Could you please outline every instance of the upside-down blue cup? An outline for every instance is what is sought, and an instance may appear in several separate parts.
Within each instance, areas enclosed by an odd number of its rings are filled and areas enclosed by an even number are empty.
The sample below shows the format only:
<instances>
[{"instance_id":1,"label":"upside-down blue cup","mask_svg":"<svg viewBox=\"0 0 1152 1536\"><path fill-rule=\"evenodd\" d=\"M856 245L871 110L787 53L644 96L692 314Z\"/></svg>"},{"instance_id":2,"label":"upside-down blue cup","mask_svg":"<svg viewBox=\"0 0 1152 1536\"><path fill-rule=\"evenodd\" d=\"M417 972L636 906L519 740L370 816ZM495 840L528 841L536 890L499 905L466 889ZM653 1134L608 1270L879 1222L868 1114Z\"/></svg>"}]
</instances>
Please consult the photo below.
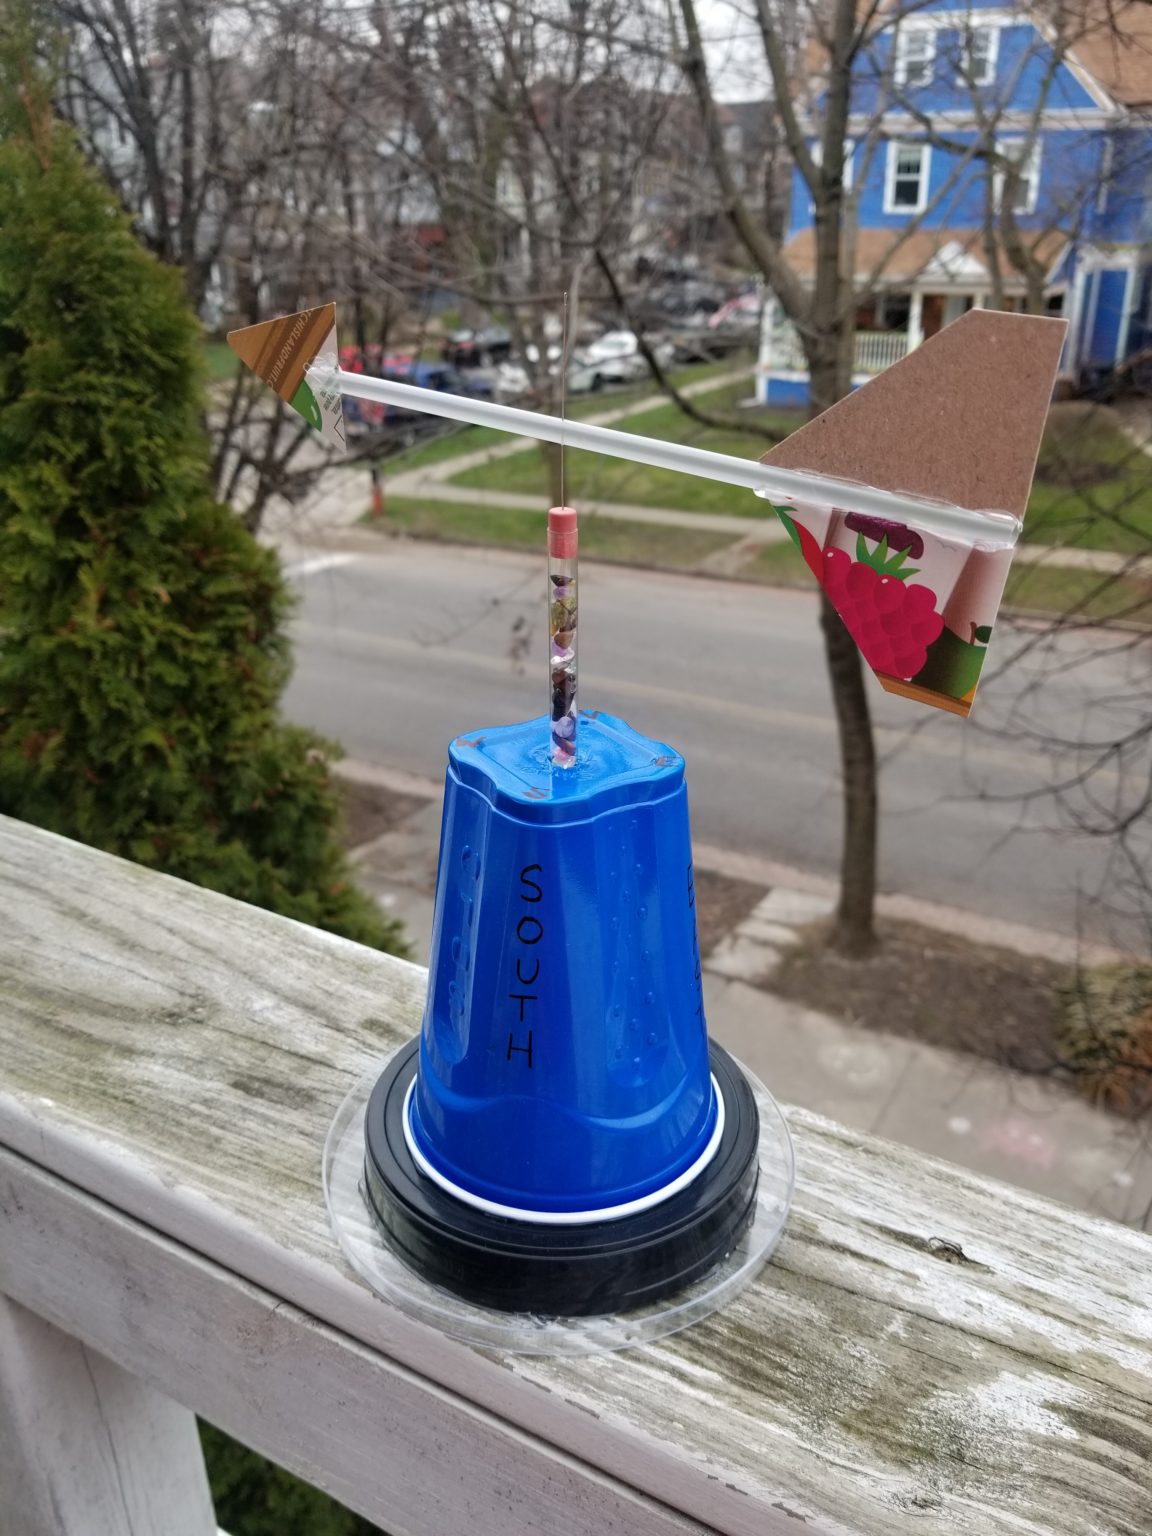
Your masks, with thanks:
<instances>
[{"instance_id":1,"label":"upside-down blue cup","mask_svg":"<svg viewBox=\"0 0 1152 1536\"><path fill-rule=\"evenodd\" d=\"M461 735L449 748L428 994L417 1064L380 1084L369 1111L366 1183L378 1217L413 1262L453 1289L505 1306L482 1259L470 1283L466 1275L477 1252L496 1258L504 1275L519 1249L532 1253L515 1304L529 1310L592 1311L639 1303L652 1288L681 1284L712 1262L750 1218L755 1196L755 1104L737 1069L708 1042L704 1016L684 763L679 754L604 713L584 712L574 766L553 768L548 718ZM635 1271L624 1291L610 1282L630 1266ZM594 1279L567 1284L582 1262ZM638 1265L616 1252L644 1253Z\"/></svg>"},{"instance_id":2,"label":"upside-down blue cup","mask_svg":"<svg viewBox=\"0 0 1152 1536\"><path fill-rule=\"evenodd\" d=\"M456 1194L522 1213L593 1213L653 1198L691 1169L707 1151L718 1121L704 1021L683 758L603 713L581 720L579 755L573 767L552 769L547 719L458 737L450 746L429 987L410 1130L429 1172L449 1183Z\"/></svg>"}]
</instances>

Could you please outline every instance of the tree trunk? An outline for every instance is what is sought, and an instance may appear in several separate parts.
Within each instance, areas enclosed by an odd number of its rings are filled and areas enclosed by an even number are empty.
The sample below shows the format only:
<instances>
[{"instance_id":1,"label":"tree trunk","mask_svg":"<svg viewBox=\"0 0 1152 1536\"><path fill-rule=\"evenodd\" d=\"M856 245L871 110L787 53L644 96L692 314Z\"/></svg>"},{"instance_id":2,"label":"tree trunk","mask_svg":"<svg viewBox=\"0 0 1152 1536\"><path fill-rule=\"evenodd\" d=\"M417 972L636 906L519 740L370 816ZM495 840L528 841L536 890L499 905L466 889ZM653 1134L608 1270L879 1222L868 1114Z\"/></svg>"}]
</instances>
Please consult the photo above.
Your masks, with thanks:
<instances>
[{"instance_id":1,"label":"tree trunk","mask_svg":"<svg viewBox=\"0 0 1152 1536\"><path fill-rule=\"evenodd\" d=\"M820 617L826 661L837 720L842 776L843 824L839 899L831 941L834 947L849 956L863 956L875 948L874 909L876 878L878 799L876 758L863 662L858 647L828 597L822 591ZM812 412L815 416L836 402L851 385L845 375L844 351L838 334L818 338L809 354Z\"/></svg>"},{"instance_id":2,"label":"tree trunk","mask_svg":"<svg viewBox=\"0 0 1152 1536\"><path fill-rule=\"evenodd\" d=\"M848 955L861 957L876 947L873 914L876 878L877 818L878 807L876 761L868 697L859 650L835 608L822 591L820 620L838 727L843 785L843 834L839 898L832 940L834 947Z\"/></svg>"},{"instance_id":3,"label":"tree trunk","mask_svg":"<svg viewBox=\"0 0 1152 1536\"><path fill-rule=\"evenodd\" d=\"M844 249L845 221L844 150L851 103L852 62L857 12L856 0L838 0L830 17L829 82L826 96L820 162L814 192L815 273L804 347L809 367L811 412L818 416L850 392L855 321L852 266L846 266ZM857 646L827 597L821 594L821 628L838 727L843 783L844 828L838 905L832 943L846 955L866 955L875 945L873 913L876 870L877 810L876 762L863 664Z\"/></svg>"}]
</instances>

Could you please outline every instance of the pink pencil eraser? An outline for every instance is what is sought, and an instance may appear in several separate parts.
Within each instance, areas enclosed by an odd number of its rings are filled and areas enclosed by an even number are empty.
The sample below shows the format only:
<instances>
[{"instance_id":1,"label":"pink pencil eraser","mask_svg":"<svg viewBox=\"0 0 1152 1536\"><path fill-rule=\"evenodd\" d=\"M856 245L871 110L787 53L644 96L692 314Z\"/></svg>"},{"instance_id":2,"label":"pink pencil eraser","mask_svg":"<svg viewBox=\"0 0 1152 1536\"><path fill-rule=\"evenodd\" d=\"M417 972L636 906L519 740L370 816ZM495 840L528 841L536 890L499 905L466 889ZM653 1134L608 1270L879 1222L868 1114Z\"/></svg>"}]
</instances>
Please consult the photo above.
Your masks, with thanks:
<instances>
[{"instance_id":1,"label":"pink pencil eraser","mask_svg":"<svg viewBox=\"0 0 1152 1536\"><path fill-rule=\"evenodd\" d=\"M553 507L548 514L548 551L553 557L563 559L573 558L577 555L578 541L578 521L576 509L568 507Z\"/></svg>"}]
</instances>

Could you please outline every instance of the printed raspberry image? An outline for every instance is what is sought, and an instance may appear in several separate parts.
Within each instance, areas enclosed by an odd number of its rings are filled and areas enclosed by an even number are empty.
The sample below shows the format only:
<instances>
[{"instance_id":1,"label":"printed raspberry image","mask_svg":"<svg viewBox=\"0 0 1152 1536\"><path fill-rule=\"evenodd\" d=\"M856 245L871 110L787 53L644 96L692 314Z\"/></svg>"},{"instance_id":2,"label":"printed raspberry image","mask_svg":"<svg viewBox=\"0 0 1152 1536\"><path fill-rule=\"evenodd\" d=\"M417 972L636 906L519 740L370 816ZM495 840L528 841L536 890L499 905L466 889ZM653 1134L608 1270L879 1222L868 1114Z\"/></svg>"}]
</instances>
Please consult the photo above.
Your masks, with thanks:
<instances>
[{"instance_id":1,"label":"printed raspberry image","mask_svg":"<svg viewBox=\"0 0 1152 1536\"><path fill-rule=\"evenodd\" d=\"M928 648L943 630L943 616L936 611L936 594L924 585L905 585L918 570L903 567L909 553L906 548L891 556L886 539L870 552L862 534L857 538L857 560L843 550L832 548L823 552L821 582L869 665L877 672L907 681L926 664Z\"/></svg>"}]
</instances>

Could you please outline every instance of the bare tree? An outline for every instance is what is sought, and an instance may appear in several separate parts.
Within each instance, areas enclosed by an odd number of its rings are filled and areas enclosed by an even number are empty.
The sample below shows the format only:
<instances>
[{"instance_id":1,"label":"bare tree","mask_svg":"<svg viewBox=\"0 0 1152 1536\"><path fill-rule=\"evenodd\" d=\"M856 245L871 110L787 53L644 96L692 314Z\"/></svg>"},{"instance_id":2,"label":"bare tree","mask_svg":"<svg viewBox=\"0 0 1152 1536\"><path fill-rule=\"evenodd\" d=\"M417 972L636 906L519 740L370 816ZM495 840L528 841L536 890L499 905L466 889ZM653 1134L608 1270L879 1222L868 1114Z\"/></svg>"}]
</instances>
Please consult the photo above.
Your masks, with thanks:
<instances>
[{"instance_id":1,"label":"bare tree","mask_svg":"<svg viewBox=\"0 0 1152 1536\"><path fill-rule=\"evenodd\" d=\"M507 321L529 372L534 404L554 412L562 400L559 326L566 292L571 329L579 330L578 298L629 315L621 273L628 269L645 237L642 201L655 167L669 163L663 136L672 100L662 85L674 72L660 51L643 42L642 13L618 0L506 6L491 0L455 0L433 7L417 1L372 11L375 55L395 87L411 105L413 165L435 190L445 232L443 279L478 314L498 313ZM559 455L547 448L552 497L559 496Z\"/></svg>"},{"instance_id":2,"label":"bare tree","mask_svg":"<svg viewBox=\"0 0 1152 1536\"><path fill-rule=\"evenodd\" d=\"M814 97L806 110L800 93L796 29L787 7L755 0L754 19L765 64L772 80L783 139L812 201L815 255L813 284L807 288L784 256L783 245L750 212L726 152L695 0L678 0L683 30L683 67L699 108L713 169L736 233L800 337L808 367L812 414L820 414L849 392L856 292L854 271L845 258L845 236L851 226L851 207L845 184L845 153L859 60L873 37L878 6L859 7L857 0L834 0L809 10L804 30L824 57L818 119ZM838 726L844 791L844 836L834 943L847 953L865 954L873 947L877 833L877 766L861 655L841 619L822 592L821 625Z\"/></svg>"},{"instance_id":3,"label":"bare tree","mask_svg":"<svg viewBox=\"0 0 1152 1536\"><path fill-rule=\"evenodd\" d=\"M926 8L924 1L809 0L799 7L749 0L748 20L758 38L765 70L772 80L780 131L813 214L807 278L795 268L793 251L749 210L726 151L695 0L679 0L683 66L704 125L712 165L733 227L795 334L808 371L812 414L823 412L851 389L857 312L888 285L887 271L923 230L945 221L950 205L980 193L979 242L989 267L992 305L1045 312L1053 252L1075 235L1086 201L1100 185L1098 168L1077 184L1072 177L1045 228L1017 215L1026 202L1032 157L1057 74L1085 24L1064 7L993 93L982 88L973 40L977 11L959 31L955 57L943 65L965 91L975 129L960 134L923 109L900 71L894 38ZM844 792L844 839L834 944L848 953L865 954L874 944L873 911L877 864L877 769L869 707L859 652L834 609L822 594L821 625L838 724ZM884 150L896 120L910 135L946 152L948 170L924 205L909 214L899 232L863 241L858 225L858 196L878 153ZM1031 106L1023 126L1015 109L1015 83L1029 69Z\"/></svg>"},{"instance_id":4,"label":"bare tree","mask_svg":"<svg viewBox=\"0 0 1152 1536\"><path fill-rule=\"evenodd\" d=\"M60 105L158 257L182 268L189 298L209 325L249 323L326 298L334 285L355 301L368 289L387 295L421 288L420 256L409 245L405 180L363 175L358 126L344 99L349 81L345 54L331 46L334 27L349 28L344 8L257 1L225 8L206 0L52 0L49 10L66 39ZM238 372L227 386L214 389L209 404L217 495L241 507L254 528L273 495L301 495L330 461L295 415L250 377ZM385 161L373 149L374 170Z\"/></svg>"}]
</instances>

